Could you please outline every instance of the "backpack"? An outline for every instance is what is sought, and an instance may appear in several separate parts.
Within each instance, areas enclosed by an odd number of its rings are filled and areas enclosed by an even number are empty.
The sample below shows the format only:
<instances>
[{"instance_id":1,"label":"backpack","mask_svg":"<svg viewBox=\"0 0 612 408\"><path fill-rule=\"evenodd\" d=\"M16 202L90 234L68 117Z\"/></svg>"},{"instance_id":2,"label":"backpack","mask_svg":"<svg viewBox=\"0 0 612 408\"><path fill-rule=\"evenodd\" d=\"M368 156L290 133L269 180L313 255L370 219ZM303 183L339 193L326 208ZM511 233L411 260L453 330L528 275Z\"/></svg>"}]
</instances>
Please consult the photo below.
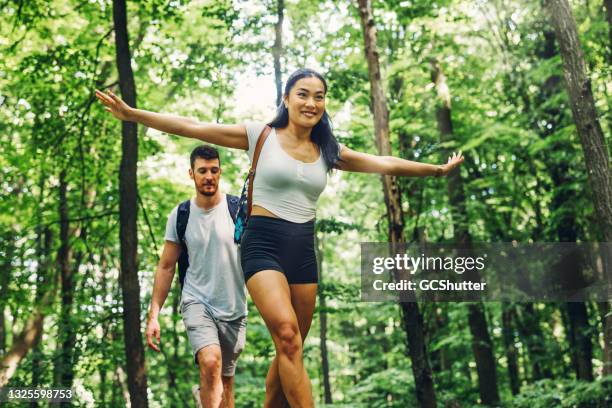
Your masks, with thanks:
<instances>
[{"instance_id":1,"label":"backpack","mask_svg":"<svg viewBox=\"0 0 612 408\"><path fill-rule=\"evenodd\" d=\"M187 248L185 240L185 234L190 212L190 204L191 200L187 200L178 205L176 224L176 228L181 247L181 253L177 261L179 272L179 280L181 288L182 289L189 264L189 260ZM238 211L238 205L239 201L238 197L232 195L226 194L226 200L228 208L234 224L236 223L236 215Z\"/></svg>"}]
</instances>

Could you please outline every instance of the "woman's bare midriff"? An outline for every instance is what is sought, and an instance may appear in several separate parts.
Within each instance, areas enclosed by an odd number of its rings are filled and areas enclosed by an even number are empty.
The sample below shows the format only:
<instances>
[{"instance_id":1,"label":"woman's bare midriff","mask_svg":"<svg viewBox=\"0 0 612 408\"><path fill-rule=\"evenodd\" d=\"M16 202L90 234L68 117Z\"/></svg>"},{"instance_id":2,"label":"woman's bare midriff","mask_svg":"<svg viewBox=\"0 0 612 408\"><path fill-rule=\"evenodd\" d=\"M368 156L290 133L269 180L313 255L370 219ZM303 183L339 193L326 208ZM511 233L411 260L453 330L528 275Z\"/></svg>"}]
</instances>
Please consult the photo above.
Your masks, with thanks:
<instances>
[{"instance_id":1,"label":"woman's bare midriff","mask_svg":"<svg viewBox=\"0 0 612 408\"><path fill-rule=\"evenodd\" d=\"M272 213L266 209L262 207L257 205L253 205L251 212L251 216L264 216L268 217L279 218L278 216Z\"/></svg>"}]
</instances>

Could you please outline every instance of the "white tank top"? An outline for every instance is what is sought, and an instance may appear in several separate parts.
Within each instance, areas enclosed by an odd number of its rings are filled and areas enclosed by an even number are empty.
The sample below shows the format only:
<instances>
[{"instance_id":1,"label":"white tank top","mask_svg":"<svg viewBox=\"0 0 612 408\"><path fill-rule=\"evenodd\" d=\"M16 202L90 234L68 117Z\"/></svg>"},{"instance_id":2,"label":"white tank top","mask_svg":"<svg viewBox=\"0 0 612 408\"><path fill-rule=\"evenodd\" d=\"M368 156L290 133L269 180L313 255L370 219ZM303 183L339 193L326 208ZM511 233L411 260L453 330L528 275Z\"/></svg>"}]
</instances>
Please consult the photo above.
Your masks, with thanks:
<instances>
[{"instance_id":1,"label":"white tank top","mask_svg":"<svg viewBox=\"0 0 612 408\"><path fill-rule=\"evenodd\" d=\"M294 158L284 151L277 138L276 130L273 128L264 144L259 157L253 189L253 205L259 205L282 219L297 223L304 223L315 218L316 203L320 195L325 188L327 180L327 168L321 154L315 162L305 163ZM265 124L259 123L247 123L246 126L249 144L248 155L252 163L256 142Z\"/></svg>"}]
</instances>

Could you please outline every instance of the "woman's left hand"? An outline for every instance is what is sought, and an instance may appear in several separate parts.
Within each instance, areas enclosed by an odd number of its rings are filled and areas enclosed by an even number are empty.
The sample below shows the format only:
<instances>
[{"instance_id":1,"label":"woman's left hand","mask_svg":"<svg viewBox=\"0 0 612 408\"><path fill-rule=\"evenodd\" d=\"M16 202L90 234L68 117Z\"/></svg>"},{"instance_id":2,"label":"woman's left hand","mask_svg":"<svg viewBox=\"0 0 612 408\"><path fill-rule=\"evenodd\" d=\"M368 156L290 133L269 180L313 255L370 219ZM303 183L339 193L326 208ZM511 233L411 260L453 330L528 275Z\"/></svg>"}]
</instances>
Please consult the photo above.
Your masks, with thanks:
<instances>
[{"instance_id":1,"label":"woman's left hand","mask_svg":"<svg viewBox=\"0 0 612 408\"><path fill-rule=\"evenodd\" d=\"M444 165L442 167L442 172L444 176L446 176L453 170L459 166L464 160L464 158L461 151L458 153L454 152L452 156L449 156L448 162Z\"/></svg>"}]
</instances>

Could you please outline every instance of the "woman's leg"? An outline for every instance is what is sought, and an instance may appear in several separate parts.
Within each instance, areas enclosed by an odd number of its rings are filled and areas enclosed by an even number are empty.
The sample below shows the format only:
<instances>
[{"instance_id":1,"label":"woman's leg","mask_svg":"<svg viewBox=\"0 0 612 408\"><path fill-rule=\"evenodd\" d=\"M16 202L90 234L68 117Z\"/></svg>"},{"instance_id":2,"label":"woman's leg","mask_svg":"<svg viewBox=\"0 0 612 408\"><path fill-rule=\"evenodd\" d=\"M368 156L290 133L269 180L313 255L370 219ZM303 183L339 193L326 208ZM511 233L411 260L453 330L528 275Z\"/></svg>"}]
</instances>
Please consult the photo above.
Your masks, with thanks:
<instances>
[{"instance_id":1,"label":"woman's leg","mask_svg":"<svg viewBox=\"0 0 612 408\"><path fill-rule=\"evenodd\" d=\"M284 274L271 270L265 270L254 274L247 282L247 287L252 298L267 326L272 336L276 349L278 369L283 391L292 407L314 407L310 381L304 368L302 358L302 341L296 313L291 303L291 292Z\"/></svg>"},{"instance_id":2,"label":"woman's leg","mask_svg":"<svg viewBox=\"0 0 612 408\"><path fill-rule=\"evenodd\" d=\"M290 284L291 303L296 314L303 344L310 328L315 307L317 291L317 283L310 284ZM275 357L271 365L266 378L266 396L264 408L283 408L287 400L282 390L278 369L277 358Z\"/></svg>"}]
</instances>

